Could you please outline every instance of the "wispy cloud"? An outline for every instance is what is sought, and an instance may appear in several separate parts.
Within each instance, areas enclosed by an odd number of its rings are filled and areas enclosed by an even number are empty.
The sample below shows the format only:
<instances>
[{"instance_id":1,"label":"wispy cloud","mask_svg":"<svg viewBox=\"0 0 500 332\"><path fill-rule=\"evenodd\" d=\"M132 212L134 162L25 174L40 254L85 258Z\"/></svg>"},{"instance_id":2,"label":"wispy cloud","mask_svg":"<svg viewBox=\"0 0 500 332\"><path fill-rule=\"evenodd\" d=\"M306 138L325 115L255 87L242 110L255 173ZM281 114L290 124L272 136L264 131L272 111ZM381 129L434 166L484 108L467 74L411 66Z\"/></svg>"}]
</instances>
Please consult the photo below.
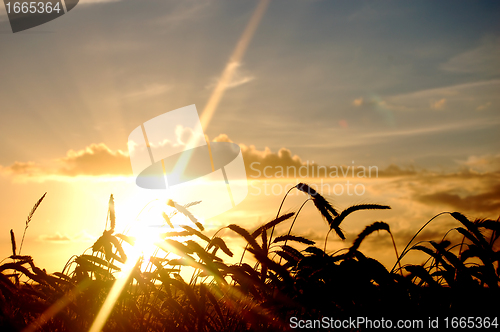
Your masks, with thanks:
<instances>
[{"instance_id":1,"label":"wispy cloud","mask_svg":"<svg viewBox=\"0 0 500 332\"><path fill-rule=\"evenodd\" d=\"M483 41L481 45L473 49L454 56L445 63L440 66L441 69L446 71L464 73L477 73L482 74L495 75L500 73L500 38L488 38Z\"/></svg>"},{"instance_id":2,"label":"wispy cloud","mask_svg":"<svg viewBox=\"0 0 500 332\"><path fill-rule=\"evenodd\" d=\"M231 79L225 86L226 89L229 89L237 87L247 83L255 79L256 78L247 71L241 68L241 64L237 62L234 62L229 65L233 67L233 75ZM215 87L219 82L219 78L213 78L210 83L206 87L207 89L211 89Z\"/></svg>"},{"instance_id":3,"label":"wispy cloud","mask_svg":"<svg viewBox=\"0 0 500 332\"><path fill-rule=\"evenodd\" d=\"M74 235L62 234L59 232L52 234L43 234L38 237L38 240L44 242L60 243L75 242L91 242L96 240L96 238L88 233L84 230Z\"/></svg>"},{"instance_id":4,"label":"wispy cloud","mask_svg":"<svg viewBox=\"0 0 500 332\"><path fill-rule=\"evenodd\" d=\"M485 104L479 105L476 109L476 111L482 111L487 109L493 104L490 102L486 102Z\"/></svg>"},{"instance_id":5,"label":"wispy cloud","mask_svg":"<svg viewBox=\"0 0 500 332\"><path fill-rule=\"evenodd\" d=\"M500 125L500 120L494 121L486 119L478 119L473 121L466 121L451 123L447 123L442 125L426 126L415 128L402 130L398 130L388 131L387 130L361 135L364 138L385 138L407 136L412 136L425 134L446 132L457 131L461 131L465 129L469 129L470 130L474 129L487 128L494 126Z\"/></svg>"},{"instance_id":6,"label":"wispy cloud","mask_svg":"<svg viewBox=\"0 0 500 332\"><path fill-rule=\"evenodd\" d=\"M156 96L161 95L171 90L172 86L166 84L162 84L157 83L153 84L149 84L143 87L134 91L124 94L124 98L131 99L137 99L148 98Z\"/></svg>"},{"instance_id":7,"label":"wispy cloud","mask_svg":"<svg viewBox=\"0 0 500 332\"><path fill-rule=\"evenodd\" d=\"M389 108L393 111L418 111L441 110L445 107L449 108L454 105L453 109L466 110L473 110L477 108L478 101L485 103L490 102L494 99L498 99L498 89L500 89L500 80L488 80L469 83L422 90L408 93L390 96L386 96L383 98Z\"/></svg>"},{"instance_id":8,"label":"wispy cloud","mask_svg":"<svg viewBox=\"0 0 500 332\"><path fill-rule=\"evenodd\" d=\"M442 99L436 101L432 101L431 104L431 108L437 110L441 110L445 108L446 102L447 101L446 98L442 98Z\"/></svg>"},{"instance_id":9,"label":"wispy cloud","mask_svg":"<svg viewBox=\"0 0 500 332\"><path fill-rule=\"evenodd\" d=\"M171 26L179 24L184 22L188 22L206 13L209 5L210 5L210 1L207 0L201 1L185 0L187 1L173 2L174 6L169 10L167 14L161 16L151 21L151 24L156 25L167 26Z\"/></svg>"}]
</instances>

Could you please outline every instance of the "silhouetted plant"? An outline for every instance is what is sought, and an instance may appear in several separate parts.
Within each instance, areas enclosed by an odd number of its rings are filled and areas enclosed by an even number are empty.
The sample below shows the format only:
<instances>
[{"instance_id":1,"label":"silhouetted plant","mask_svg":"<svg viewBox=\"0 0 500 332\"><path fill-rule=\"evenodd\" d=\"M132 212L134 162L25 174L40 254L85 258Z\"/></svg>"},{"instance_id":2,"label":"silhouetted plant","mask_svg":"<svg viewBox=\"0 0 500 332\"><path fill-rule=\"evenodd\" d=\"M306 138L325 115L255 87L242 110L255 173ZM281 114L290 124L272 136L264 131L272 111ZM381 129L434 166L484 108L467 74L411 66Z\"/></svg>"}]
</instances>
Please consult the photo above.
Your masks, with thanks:
<instances>
[{"instance_id":1,"label":"silhouetted plant","mask_svg":"<svg viewBox=\"0 0 500 332\"><path fill-rule=\"evenodd\" d=\"M500 220L470 220L458 212L448 213L462 225L451 230L461 235L463 240L454 244L445 239L413 243L416 237L434 218L421 227L399 256L389 225L381 220L367 225L350 246L333 253L326 253L327 234L323 248L316 247L315 242L299 234L291 234L292 229L306 203L311 200L333 231L344 241L345 236L340 226L352 212L369 209L390 209L386 205L365 204L352 206L339 213L328 201L308 185L300 183L294 188L309 195L296 213L280 214L282 203L275 218L251 231L234 224L223 227L237 234L246 242L246 249L253 257L241 257L240 263L230 264L222 257L234 255L218 231L210 237L189 209L194 203L181 206L171 200L167 203L175 211L163 214L166 224L174 229L171 219L176 213L183 214L196 229L188 225L179 225L182 230L163 233L153 257L140 257L132 269L104 327L104 331L152 331L165 330L198 331L289 330L288 320L292 316L310 319L325 317L345 318L352 316L392 317L400 318L404 315L425 316L440 314L448 316L461 314L486 316L498 314L499 278L499 255ZM124 245L134 246L136 240L128 234L115 234L115 216L114 199L111 194L105 230L91 248L93 252L72 257L61 272L49 274L35 265L31 256L16 255L15 235L11 230L12 255L0 267L0 329L4 330L87 331L95 318L127 260ZM371 233L382 230L390 235L397 258L391 271L375 259L360 252L361 244ZM412 251L422 253L430 258L421 265L401 264L405 256ZM273 228L293 218L287 234L273 238ZM185 268L194 268L191 280L187 283L180 274ZM31 211L29 220L45 195ZM20 282L20 275L27 281Z\"/></svg>"}]
</instances>

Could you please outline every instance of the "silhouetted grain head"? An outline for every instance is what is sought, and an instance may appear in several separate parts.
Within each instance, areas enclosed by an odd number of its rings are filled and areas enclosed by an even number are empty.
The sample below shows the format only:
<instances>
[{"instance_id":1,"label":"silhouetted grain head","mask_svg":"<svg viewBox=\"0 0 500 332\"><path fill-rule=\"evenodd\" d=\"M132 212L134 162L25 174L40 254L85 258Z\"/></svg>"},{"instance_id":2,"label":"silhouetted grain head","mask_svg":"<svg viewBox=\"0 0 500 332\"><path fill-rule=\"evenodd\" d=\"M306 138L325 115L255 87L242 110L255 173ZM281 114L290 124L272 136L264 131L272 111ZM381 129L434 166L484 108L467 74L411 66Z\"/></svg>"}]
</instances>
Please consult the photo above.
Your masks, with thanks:
<instances>
[{"instance_id":1,"label":"silhouetted grain head","mask_svg":"<svg viewBox=\"0 0 500 332\"><path fill-rule=\"evenodd\" d=\"M10 231L11 244L12 248L12 252L15 257L16 254L16 250L17 250L16 246L16 242L14 232L12 228Z\"/></svg>"},{"instance_id":2,"label":"silhouetted grain head","mask_svg":"<svg viewBox=\"0 0 500 332\"><path fill-rule=\"evenodd\" d=\"M35 204L29 214L25 223L25 227L22 238L19 250L19 254L21 254L21 252L25 236L27 229L32 218L36 210L46 195L48 193L45 193Z\"/></svg>"},{"instance_id":3,"label":"silhouetted grain head","mask_svg":"<svg viewBox=\"0 0 500 332\"><path fill-rule=\"evenodd\" d=\"M205 235L199 231L189 226L185 225L181 225L180 227L181 227L192 234L207 242L210 242L210 239Z\"/></svg>"},{"instance_id":4,"label":"silhouetted grain head","mask_svg":"<svg viewBox=\"0 0 500 332\"><path fill-rule=\"evenodd\" d=\"M109 199L108 208L110 224L110 230L113 231L114 231L116 223L114 199L113 194L111 194Z\"/></svg>"},{"instance_id":5,"label":"silhouetted grain head","mask_svg":"<svg viewBox=\"0 0 500 332\"><path fill-rule=\"evenodd\" d=\"M342 211L341 214L334 219L333 224L339 226L348 215L354 212L362 210L371 210L375 209L379 210L386 209L390 209L390 207L388 206L376 204L362 204L358 205L354 205Z\"/></svg>"},{"instance_id":6,"label":"silhouetted grain head","mask_svg":"<svg viewBox=\"0 0 500 332\"><path fill-rule=\"evenodd\" d=\"M317 206L322 206L323 208L334 216L338 216L338 213L334 207L321 195L314 189L312 188L308 185L304 183L299 183L296 187L299 191L303 192L309 195L316 201L315 204Z\"/></svg>"},{"instance_id":7,"label":"silhouetted grain head","mask_svg":"<svg viewBox=\"0 0 500 332\"><path fill-rule=\"evenodd\" d=\"M197 220L192 213L188 211L188 210L185 206L181 205L170 199L167 203L168 206L174 207L178 211L184 215L192 222L193 222L202 232L204 229L203 225L199 222ZM194 202L193 205L198 203L199 202Z\"/></svg>"},{"instance_id":8,"label":"silhouetted grain head","mask_svg":"<svg viewBox=\"0 0 500 332\"><path fill-rule=\"evenodd\" d=\"M309 245L313 245L316 243L315 242L306 238L298 236L290 235L282 235L284 236L279 236L274 239L273 242L274 243L290 241L296 242Z\"/></svg>"},{"instance_id":9,"label":"silhouetted grain head","mask_svg":"<svg viewBox=\"0 0 500 332\"><path fill-rule=\"evenodd\" d=\"M313 246L309 246L303 251L305 251L312 254L313 255L318 256L322 256L326 255L324 251L321 249L317 247Z\"/></svg>"},{"instance_id":10,"label":"silhouetted grain head","mask_svg":"<svg viewBox=\"0 0 500 332\"><path fill-rule=\"evenodd\" d=\"M469 219L462 214L458 212L454 212L450 214L454 217L454 218L462 223L477 239L481 244L482 248L487 248L489 247L488 243L481 232L479 231L478 226L478 225L468 220Z\"/></svg>"},{"instance_id":11,"label":"silhouetted grain head","mask_svg":"<svg viewBox=\"0 0 500 332\"><path fill-rule=\"evenodd\" d=\"M191 232L185 231L174 231L172 232L168 232L162 233L159 235L162 239L174 237L182 237L191 236L192 234Z\"/></svg>"},{"instance_id":12,"label":"silhouetted grain head","mask_svg":"<svg viewBox=\"0 0 500 332\"><path fill-rule=\"evenodd\" d=\"M119 238L124 241L133 246L135 243L136 239L135 237L122 234L117 234L115 235L118 239Z\"/></svg>"},{"instance_id":13,"label":"silhouetted grain head","mask_svg":"<svg viewBox=\"0 0 500 332\"><path fill-rule=\"evenodd\" d=\"M353 244L349 250L349 252L348 256L352 255L354 252L358 250L362 242L367 236L376 231L383 230L388 231L386 232L390 233L390 228L388 224L384 222L374 222L374 223L370 225L365 227L365 228L358 236L354 241Z\"/></svg>"},{"instance_id":14,"label":"silhouetted grain head","mask_svg":"<svg viewBox=\"0 0 500 332\"><path fill-rule=\"evenodd\" d=\"M165 243L179 251L182 256L183 253L185 255L194 253L193 252L193 250L189 248L185 245L177 241L171 239L167 239L166 238ZM180 254L179 253L175 253L178 254Z\"/></svg>"},{"instance_id":15,"label":"silhouetted grain head","mask_svg":"<svg viewBox=\"0 0 500 332\"><path fill-rule=\"evenodd\" d=\"M263 254L261 250L256 250L252 247L253 248L248 248L248 251L254 254L255 258L260 262L262 266L264 266L269 269L276 272L279 276L283 278L283 280L290 281L291 277L288 271L282 266L270 259L265 255Z\"/></svg>"},{"instance_id":16,"label":"silhouetted grain head","mask_svg":"<svg viewBox=\"0 0 500 332\"><path fill-rule=\"evenodd\" d=\"M162 215L166 223L172 228L174 228L174 227L171 221L169 216L164 212L162 212Z\"/></svg>"},{"instance_id":17,"label":"silhouetted grain head","mask_svg":"<svg viewBox=\"0 0 500 332\"><path fill-rule=\"evenodd\" d=\"M265 253L269 252L268 251L268 249L267 230L263 230L261 234L262 234L262 248Z\"/></svg>"},{"instance_id":18,"label":"silhouetted grain head","mask_svg":"<svg viewBox=\"0 0 500 332\"><path fill-rule=\"evenodd\" d=\"M254 249L258 251L262 251L262 249L258 244L253 236L249 234L249 232L243 228L237 225L233 224L232 224L228 226L228 228L245 238L249 245L251 245Z\"/></svg>"},{"instance_id":19,"label":"silhouetted grain head","mask_svg":"<svg viewBox=\"0 0 500 332\"><path fill-rule=\"evenodd\" d=\"M299 251L293 247L286 245L282 245L281 247L283 251L288 253L295 257L298 261L305 257L304 256L300 251Z\"/></svg>"},{"instance_id":20,"label":"silhouetted grain head","mask_svg":"<svg viewBox=\"0 0 500 332\"><path fill-rule=\"evenodd\" d=\"M335 223L334 218L326 207L321 200L313 199L313 202L316 207L320 212L321 214L326 220L330 228L330 229L334 230L339 237L343 240L345 240L345 236L340 228L338 224Z\"/></svg>"},{"instance_id":21,"label":"silhouetted grain head","mask_svg":"<svg viewBox=\"0 0 500 332\"><path fill-rule=\"evenodd\" d=\"M279 217L272 220L264 225L260 227L251 234L253 238L255 238L262 234L263 231L270 229L273 227L290 218L296 213L292 212L279 216Z\"/></svg>"},{"instance_id":22,"label":"silhouetted grain head","mask_svg":"<svg viewBox=\"0 0 500 332\"><path fill-rule=\"evenodd\" d=\"M127 257L120 242L115 236L111 236L110 239L110 241L119 253L118 260L119 261L123 263L126 261Z\"/></svg>"},{"instance_id":23,"label":"silhouetted grain head","mask_svg":"<svg viewBox=\"0 0 500 332\"><path fill-rule=\"evenodd\" d=\"M83 254L83 255L78 256L77 260L76 261L80 262L84 260L97 265L106 267L110 270L121 271L121 269L113 264L101 258L96 256Z\"/></svg>"},{"instance_id":24,"label":"silhouetted grain head","mask_svg":"<svg viewBox=\"0 0 500 332\"><path fill-rule=\"evenodd\" d=\"M26 221L26 225L27 227L32 218L36 210L41 203L44 198L45 197L47 193L45 193L35 204L29 214Z\"/></svg>"},{"instance_id":25,"label":"silhouetted grain head","mask_svg":"<svg viewBox=\"0 0 500 332\"><path fill-rule=\"evenodd\" d=\"M233 256L233 254L229 249L224 241L219 237L214 237L210 242L208 249L209 249L213 246L220 248L225 254L231 257Z\"/></svg>"},{"instance_id":26,"label":"silhouetted grain head","mask_svg":"<svg viewBox=\"0 0 500 332\"><path fill-rule=\"evenodd\" d=\"M455 268L457 271L462 272L466 270L466 268L463 263L456 255L449 250L445 249L451 245L451 241L445 240L438 243L434 241L430 241L431 245L436 249L436 253L441 256L448 262L450 263L454 272ZM441 262L444 267L446 265Z\"/></svg>"},{"instance_id":27,"label":"silhouetted grain head","mask_svg":"<svg viewBox=\"0 0 500 332\"><path fill-rule=\"evenodd\" d=\"M287 263L283 266L286 268L288 268L293 267L297 265L299 261L297 258L290 254L284 251L277 251L276 254L282 258L286 260Z\"/></svg>"},{"instance_id":28,"label":"silhouetted grain head","mask_svg":"<svg viewBox=\"0 0 500 332\"><path fill-rule=\"evenodd\" d=\"M439 285L433 278L427 270L423 266L419 265L408 265L403 268L410 273L412 278L417 277L427 284L432 287L439 287Z\"/></svg>"}]
</instances>

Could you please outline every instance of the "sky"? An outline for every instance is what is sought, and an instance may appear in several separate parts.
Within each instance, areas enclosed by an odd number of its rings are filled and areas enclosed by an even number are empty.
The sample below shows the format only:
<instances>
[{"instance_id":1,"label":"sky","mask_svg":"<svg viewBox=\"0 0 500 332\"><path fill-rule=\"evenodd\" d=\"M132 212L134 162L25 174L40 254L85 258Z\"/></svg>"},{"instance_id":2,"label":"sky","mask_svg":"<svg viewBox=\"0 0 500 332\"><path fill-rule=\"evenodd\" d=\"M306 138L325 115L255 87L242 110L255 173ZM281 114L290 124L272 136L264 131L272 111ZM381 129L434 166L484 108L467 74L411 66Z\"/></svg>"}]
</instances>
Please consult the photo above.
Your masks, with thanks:
<instances>
[{"instance_id":1,"label":"sky","mask_svg":"<svg viewBox=\"0 0 500 332\"><path fill-rule=\"evenodd\" d=\"M235 208L207 222L213 230L233 222L252 229L275 216L287 185L298 181L321 184L322 179L310 176L281 178L278 167L312 165L377 168L377 177L325 176L324 193L339 210L360 203L388 204L392 210L360 212L343 226L348 236L344 243L332 238L332 248L349 245L363 227L376 220L388 221L398 244L404 246L409 237L432 216L443 211L460 211L472 218L497 218L500 214L500 3L488 1L287 1L271 0L242 59L236 63L234 73L205 133L211 140L236 142L242 149L250 187L247 199ZM118 222L125 226L156 196L136 192L127 147L128 136L138 125L161 114L195 103L200 116L258 3L254 1L81 1L72 11L49 23L15 34L11 31L4 6L0 8L0 231L2 257L9 256L9 229L14 229L19 242L27 216L35 202L47 192L27 231L23 251L51 271L61 270L66 260L88 248L104 229L110 193L115 197ZM314 207L305 206L294 231L311 236L321 244L328 228ZM389 243L382 233L366 243L366 249L384 257ZM428 235L441 237L448 228L459 226L444 217ZM285 205L287 211L297 210L307 196L292 195ZM364 189L362 194L347 194L347 180ZM268 165L269 179L249 166L255 161L261 172Z\"/></svg>"}]
</instances>

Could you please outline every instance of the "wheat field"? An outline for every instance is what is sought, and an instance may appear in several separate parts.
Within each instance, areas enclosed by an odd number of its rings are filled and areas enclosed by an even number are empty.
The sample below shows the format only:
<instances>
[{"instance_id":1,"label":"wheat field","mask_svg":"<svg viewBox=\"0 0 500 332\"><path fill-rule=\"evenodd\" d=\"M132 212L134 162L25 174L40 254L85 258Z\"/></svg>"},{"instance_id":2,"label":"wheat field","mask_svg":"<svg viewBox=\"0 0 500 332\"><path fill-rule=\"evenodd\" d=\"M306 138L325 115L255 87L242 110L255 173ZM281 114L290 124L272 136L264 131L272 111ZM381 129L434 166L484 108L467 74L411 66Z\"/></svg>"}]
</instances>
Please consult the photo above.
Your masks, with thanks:
<instances>
[{"instance_id":1,"label":"wheat field","mask_svg":"<svg viewBox=\"0 0 500 332\"><path fill-rule=\"evenodd\" d=\"M82 254L72 256L62 271L49 274L35 263L30 255L21 254L22 244L17 248L15 233L11 230L12 255L2 261L0 267L0 330L5 331L86 331L92 329L115 285L120 279L122 286L99 329L106 331L231 331L291 330L290 317L313 320L329 317L339 319L357 316L396 318L406 317L459 316L493 317L499 313L500 283L499 251L500 221L485 219L470 220L459 212L445 213L456 221L458 226L434 241L417 241L420 232L434 221L435 217L424 224L402 251L398 252L389 224L379 220L368 224L352 243L342 250L332 253L327 252L328 238L334 236L345 239L341 226L357 210L390 209L389 206L374 204L355 205L339 212L322 196L306 184L301 183L292 188L308 195L303 205L311 201L329 226L324 243L318 243L293 232L294 224L302 222L300 211L281 214L281 205L274 219L252 230L244 229L235 223L224 227L246 241L245 251L236 263L228 263L234 253L219 232L209 236L202 225L188 210L194 203L183 206L166 202L187 218L180 229L173 229L172 214L163 213L164 223L173 230L163 233L153 255L132 258L127 250L135 245L133 234L120 234L115 231L116 220L113 195L111 195L105 230L90 249ZM385 266L359 249L362 241L377 231L387 232L394 248L394 266ZM410 252L421 252L427 258L419 265L405 263L405 256ZM31 210L26 221L23 240L37 207L42 203L44 195ZM275 226L289 224L287 234L274 236ZM446 237L451 231L460 234L462 240L453 244ZM192 271L188 280L185 271Z\"/></svg>"}]
</instances>

